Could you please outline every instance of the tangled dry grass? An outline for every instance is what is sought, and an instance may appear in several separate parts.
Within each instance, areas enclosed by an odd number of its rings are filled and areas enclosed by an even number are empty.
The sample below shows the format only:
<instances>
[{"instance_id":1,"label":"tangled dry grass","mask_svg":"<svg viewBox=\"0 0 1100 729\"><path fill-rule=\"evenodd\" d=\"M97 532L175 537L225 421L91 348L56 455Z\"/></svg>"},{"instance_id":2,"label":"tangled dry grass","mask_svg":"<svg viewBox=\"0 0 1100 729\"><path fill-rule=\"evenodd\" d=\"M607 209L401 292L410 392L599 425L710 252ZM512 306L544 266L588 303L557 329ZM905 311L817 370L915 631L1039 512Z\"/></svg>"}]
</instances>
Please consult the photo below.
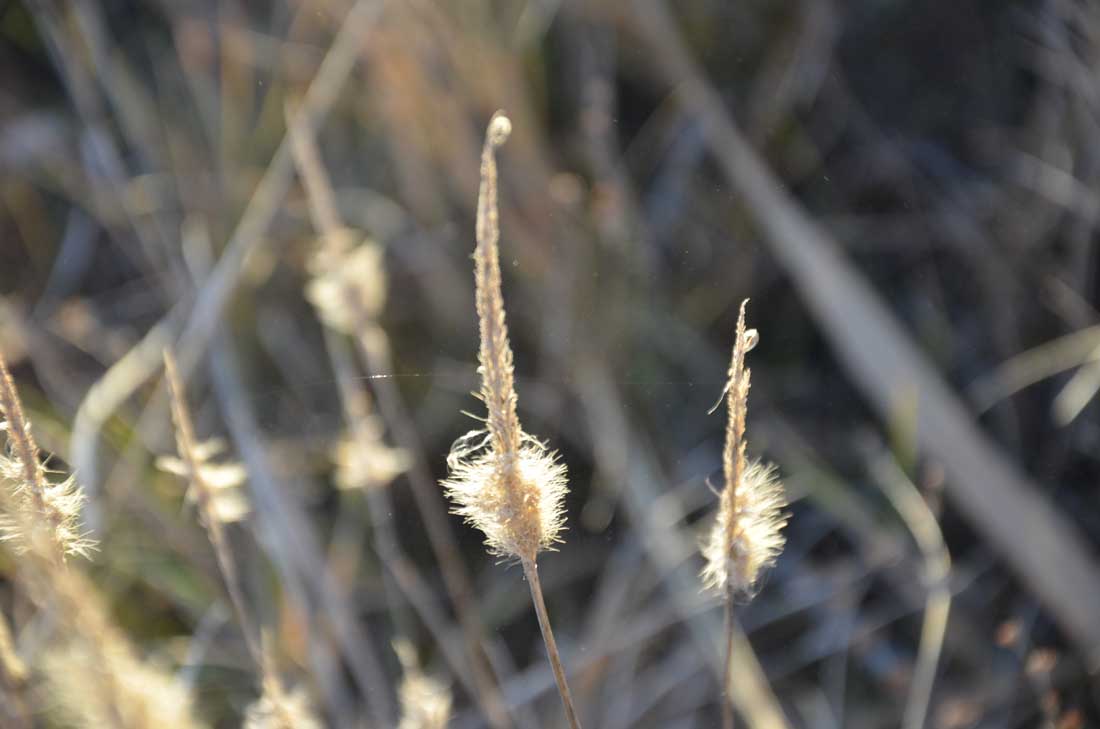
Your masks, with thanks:
<instances>
[{"instance_id":1,"label":"tangled dry grass","mask_svg":"<svg viewBox=\"0 0 1100 729\"><path fill-rule=\"evenodd\" d=\"M1100 330L1097 259L1100 12L1073 0L997 4L843 3L443 3L426 0L292 0L276 3L15 1L0 5L0 675L0 728L291 728L780 727L1073 729L1100 724L1100 511L1096 507ZM705 412L720 390L726 429ZM479 428L460 440L469 409Z\"/></svg>"}]
</instances>

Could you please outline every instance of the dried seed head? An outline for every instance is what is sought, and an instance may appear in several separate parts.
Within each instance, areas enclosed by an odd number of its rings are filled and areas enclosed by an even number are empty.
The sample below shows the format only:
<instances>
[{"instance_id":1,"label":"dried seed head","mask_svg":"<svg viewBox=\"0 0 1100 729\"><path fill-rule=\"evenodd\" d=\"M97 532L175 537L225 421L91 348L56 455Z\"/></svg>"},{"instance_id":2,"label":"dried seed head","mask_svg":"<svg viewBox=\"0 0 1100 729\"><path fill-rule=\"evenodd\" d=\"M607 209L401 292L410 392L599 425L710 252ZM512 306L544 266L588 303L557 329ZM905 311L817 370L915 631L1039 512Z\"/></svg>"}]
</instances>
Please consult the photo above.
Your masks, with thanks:
<instances>
[{"instance_id":1,"label":"dried seed head","mask_svg":"<svg viewBox=\"0 0 1100 729\"><path fill-rule=\"evenodd\" d=\"M512 123L499 111L489 124L482 156L476 234L475 266L476 302L480 330L479 369L482 383L479 395L487 407L486 430L471 432L456 442L449 457L450 477L442 484L457 505L454 511L485 533L489 552L503 557L530 560L557 541L563 524L562 503L567 490L565 468L541 442L523 433L516 411L517 398L514 386L513 357L509 341L502 295L498 243L497 169L494 150L504 142L510 132Z\"/></svg>"},{"instance_id":2,"label":"dried seed head","mask_svg":"<svg viewBox=\"0 0 1100 729\"><path fill-rule=\"evenodd\" d=\"M367 414L361 417L352 432L340 439L333 451L333 457L336 467L335 482L337 487L343 490L356 489L366 490L384 488L409 468L410 459L404 450L387 446L382 439L383 431L382 421L376 416Z\"/></svg>"},{"instance_id":3,"label":"dried seed head","mask_svg":"<svg viewBox=\"0 0 1100 729\"><path fill-rule=\"evenodd\" d=\"M333 329L345 334L355 334L379 315L385 303L387 292L387 283L383 265L384 251L380 245L367 238L354 245L355 232L348 229L338 229L323 239L310 265L312 277L306 287L306 297L314 306L323 322Z\"/></svg>"},{"instance_id":4,"label":"dried seed head","mask_svg":"<svg viewBox=\"0 0 1100 729\"><path fill-rule=\"evenodd\" d=\"M314 712L308 695L301 686L286 691L280 682L269 677L265 677L262 694L246 711L243 729L321 729L321 724Z\"/></svg>"},{"instance_id":5,"label":"dried seed head","mask_svg":"<svg viewBox=\"0 0 1100 729\"><path fill-rule=\"evenodd\" d=\"M65 629L63 643L45 654L43 671L59 708L69 719L72 725L84 729L115 727L122 729L199 729L202 725L194 718L191 695L186 686L167 670L150 662L141 660L125 636L110 619L95 587L79 571L63 568L51 572L51 605L55 607Z\"/></svg>"},{"instance_id":6,"label":"dried seed head","mask_svg":"<svg viewBox=\"0 0 1100 729\"><path fill-rule=\"evenodd\" d=\"M507 559L533 560L538 552L551 548L558 540L564 521L562 501L567 490L566 469L543 444L527 434L522 434L521 445L511 452L498 451L491 446L492 436L484 431L472 431L454 444L448 459L450 476L443 484L448 494L457 504L453 512L484 533L486 547L491 554Z\"/></svg>"},{"instance_id":7,"label":"dried seed head","mask_svg":"<svg viewBox=\"0 0 1100 729\"><path fill-rule=\"evenodd\" d=\"M123 727L127 729L197 729L201 726L192 718L191 697L185 686L167 672L142 663L128 653L101 654L85 641L72 640L59 649L50 652L45 658L44 671L51 689L51 695L74 726L84 729L100 729L104 727Z\"/></svg>"},{"instance_id":8,"label":"dried seed head","mask_svg":"<svg viewBox=\"0 0 1100 729\"><path fill-rule=\"evenodd\" d=\"M750 596L763 570L771 566L782 551L785 541L781 531L786 522L783 510L786 504L782 483L778 480L774 466L750 461L743 473L739 498L721 500L715 523L702 546L702 553L706 561L701 576L705 588L741 596Z\"/></svg>"},{"instance_id":9,"label":"dried seed head","mask_svg":"<svg viewBox=\"0 0 1100 729\"><path fill-rule=\"evenodd\" d=\"M395 640L393 646L403 667L403 678L399 688L399 696L402 714L398 729L445 729L451 713L452 697L450 691L438 681L425 675L421 670L413 646L404 640Z\"/></svg>"},{"instance_id":10,"label":"dried seed head","mask_svg":"<svg viewBox=\"0 0 1100 729\"><path fill-rule=\"evenodd\" d=\"M705 587L721 591L728 596L751 593L762 570L772 565L782 550L785 541L781 531L786 522L783 510L786 504L782 485L775 475L774 467L746 461L745 427L751 372L744 365L745 354L758 344L758 332L744 328L747 299L741 305L726 389L728 419L723 457L723 472L725 480L716 521L701 548L707 562L701 574Z\"/></svg>"},{"instance_id":11,"label":"dried seed head","mask_svg":"<svg viewBox=\"0 0 1100 729\"><path fill-rule=\"evenodd\" d=\"M80 523L80 513L85 496L72 476L56 482L49 478L50 472L40 463L39 450L23 412L22 404L4 359L0 356L0 408L5 420L0 427L7 437L6 453L0 457L0 540L9 544L20 554L32 551L51 562L63 562L66 556L75 555L86 557L95 549L95 542L84 533Z\"/></svg>"},{"instance_id":12,"label":"dried seed head","mask_svg":"<svg viewBox=\"0 0 1100 729\"><path fill-rule=\"evenodd\" d=\"M208 500L203 516L221 523L230 523L243 520L251 511L244 487L247 475L243 466L236 461L217 462L213 460L225 451L225 443L219 439L210 439L193 444L192 453L199 478L195 479L187 460L172 456L161 456L156 459L156 467L160 470L180 477L188 484L185 496L187 502L201 504L200 487Z\"/></svg>"}]
</instances>

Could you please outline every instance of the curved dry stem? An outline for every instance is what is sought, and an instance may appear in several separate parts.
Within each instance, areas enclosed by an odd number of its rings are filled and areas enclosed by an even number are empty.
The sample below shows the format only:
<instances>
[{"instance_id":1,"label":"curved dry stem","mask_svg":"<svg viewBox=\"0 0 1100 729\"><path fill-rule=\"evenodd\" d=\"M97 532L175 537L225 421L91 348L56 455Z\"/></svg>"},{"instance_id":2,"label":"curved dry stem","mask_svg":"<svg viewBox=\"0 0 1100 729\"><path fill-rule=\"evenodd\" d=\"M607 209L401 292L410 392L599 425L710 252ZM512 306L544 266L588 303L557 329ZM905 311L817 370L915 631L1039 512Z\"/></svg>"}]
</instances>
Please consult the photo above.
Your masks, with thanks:
<instances>
[{"instance_id":1,"label":"curved dry stem","mask_svg":"<svg viewBox=\"0 0 1100 729\"><path fill-rule=\"evenodd\" d=\"M523 559L522 564L530 589L541 632L567 719L571 729L580 729L580 725L573 702L571 694L549 619L538 574L537 565L534 560Z\"/></svg>"}]
</instances>

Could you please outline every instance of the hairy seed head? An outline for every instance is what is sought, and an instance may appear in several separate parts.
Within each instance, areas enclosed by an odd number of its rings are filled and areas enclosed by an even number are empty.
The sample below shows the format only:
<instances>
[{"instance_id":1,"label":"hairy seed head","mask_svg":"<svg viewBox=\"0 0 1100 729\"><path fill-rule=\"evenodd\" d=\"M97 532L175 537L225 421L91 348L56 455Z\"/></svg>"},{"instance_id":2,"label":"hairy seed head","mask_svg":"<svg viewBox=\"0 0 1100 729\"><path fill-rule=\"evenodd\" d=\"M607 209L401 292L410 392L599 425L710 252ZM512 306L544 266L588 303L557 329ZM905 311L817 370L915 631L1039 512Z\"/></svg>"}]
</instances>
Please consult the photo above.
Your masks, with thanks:
<instances>
[{"instance_id":1,"label":"hairy seed head","mask_svg":"<svg viewBox=\"0 0 1100 729\"><path fill-rule=\"evenodd\" d=\"M403 676L399 689L399 697L403 712L397 729L445 729L451 714L452 697L448 688L438 681L424 674L419 666L413 646L406 641L398 639L394 643L394 649L398 656L403 668Z\"/></svg>"},{"instance_id":2,"label":"hairy seed head","mask_svg":"<svg viewBox=\"0 0 1100 729\"><path fill-rule=\"evenodd\" d=\"M266 677L263 683L263 692L259 699L250 705L246 712L243 729L321 729L321 724L315 715L307 693L300 686L289 690L285 689L279 681Z\"/></svg>"},{"instance_id":3,"label":"hairy seed head","mask_svg":"<svg viewBox=\"0 0 1100 729\"><path fill-rule=\"evenodd\" d=\"M442 485L457 505L454 511L484 532L489 552L507 558L533 560L536 554L556 542L563 524L562 502L567 491L565 468L541 442L523 432L518 419L513 362L503 304L499 258L499 221L497 199L497 169L494 151L508 138L512 123L499 111L489 123L482 158L476 231L475 268L476 303L480 337L479 355L481 386L479 396L487 407L486 430L474 431L455 442L449 457L450 476Z\"/></svg>"},{"instance_id":4,"label":"hairy seed head","mask_svg":"<svg viewBox=\"0 0 1100 729\"><path fill-rule=\"evenodd\" d=\"M744 366L745 355L758 341L758 332L744 328L747 300L741 304L725 395L729 414L723 456L724 486L715 523L701 547L706 562L701 575L705 587L723 592L727 596L751 593L763 569L772 565L782 550L785 541L781 531L786 522L783 510L786 505L782 484L776 476L774 467L746 461L745 427L751 371Z\"/></svg>"},{"instance_id":5,"label":"hairy seed head","mask_svg":"<svg viewBox=\"0 0 1100 729\"><path fill-rule=\"evenodd\" d=\"M66 556L76 555L86 557L95 549L96 542L87 536L80 523L80 514L85 495L72 476L59 481L52 480L39 458L39 450L24 414L22 404L4 359L0 355L0 406L4 419L0 427L7 437L6 453L0 457L0 539L21 554L32 551L51 562L63 562Z\"/></svg>"},{"instance_id":6,"label":"hairy seed head","mask_svg":"<svg viewBox=\"0 0 1100 729\"><path fill-rule=\"evenodd\" d=\"M97 589L82 573L63 566L50 574L50 599L60 618L64 631L60 644L50 649L45 656L42 668L57 706L73 726L83 729L114 727L121 729L199 729L203 726L194 718L191 694L187 687L165 668L140 658L127 638L110 618Z\"/></svg>"}]
</instances>

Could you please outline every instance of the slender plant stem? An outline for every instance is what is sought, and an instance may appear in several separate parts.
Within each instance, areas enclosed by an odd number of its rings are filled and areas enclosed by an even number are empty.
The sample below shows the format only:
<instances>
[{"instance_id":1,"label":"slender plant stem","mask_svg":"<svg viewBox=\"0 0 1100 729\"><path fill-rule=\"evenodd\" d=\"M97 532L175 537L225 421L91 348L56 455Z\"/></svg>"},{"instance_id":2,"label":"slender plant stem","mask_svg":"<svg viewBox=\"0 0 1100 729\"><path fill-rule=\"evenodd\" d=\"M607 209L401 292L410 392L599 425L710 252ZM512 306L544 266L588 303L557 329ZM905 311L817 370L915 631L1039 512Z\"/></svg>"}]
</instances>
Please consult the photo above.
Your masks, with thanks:
<instances>
[{"instance_id":1,"label":"slender plant stem","mask_svg":"<svg viewBox=\"0 0 1100 729\"><path fill-rule=\"evenodd\" d=\"M722 699L722 723L723 729L734 729L734 716L732 695L731 691L734 643L734 614L732 597L727 594L724 600L724 610L725 642L724 669L721 689Z\"/></svg>"},{"instance_id":2,"label":"slender plant stem","mask_svg":"<svg viewBox=\"0 0 1100 729\"><path fill-rule=\"evenodd\" d=\"M535 561L524 559L522 564L530 589L540 628L565 712L568 723L571 729L580 729L573 702L552 630Z\"/></svg>"}]
</instances>

